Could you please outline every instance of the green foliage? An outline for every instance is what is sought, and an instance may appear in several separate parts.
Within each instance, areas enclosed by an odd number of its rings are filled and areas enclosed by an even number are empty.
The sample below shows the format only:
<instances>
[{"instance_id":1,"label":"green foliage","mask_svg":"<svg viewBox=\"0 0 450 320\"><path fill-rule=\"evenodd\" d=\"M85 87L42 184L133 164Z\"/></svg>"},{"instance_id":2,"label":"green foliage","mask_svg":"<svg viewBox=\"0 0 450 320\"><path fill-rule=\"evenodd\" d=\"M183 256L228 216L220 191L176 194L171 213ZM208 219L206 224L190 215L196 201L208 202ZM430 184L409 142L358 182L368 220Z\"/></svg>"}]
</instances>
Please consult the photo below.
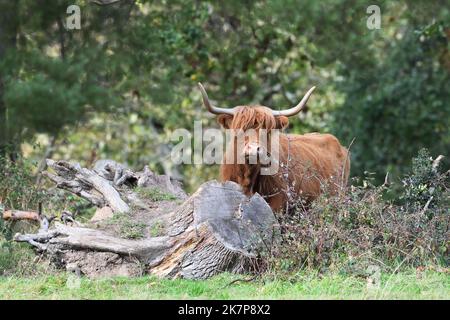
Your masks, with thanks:
<instances>
[{"instance_id":1,"label":"green foliage","mask_svg":"<svg viewBox=\"0 0 450 320\"><path fill-rule=\"evenodd\" d=\"M66 125L73 125L83 120L88 112L107 110L114 100L111 95L112 91L101 82L107 77L112 78L108 56L100 46L95 46L95 31L106 22L99 19L84 23L85 33L72 34L64 28L67 6L74 3L70 1L60 0L45 4L32 1L21 1L15 5L1 4L2 16L12 16L8 31L15 34L6 34L6 37L18 39L13 42L6 42L1 52L0 75L4 88L0 94L3 105L0 109L0 118L5 131L2 135L1 144L11 141L18 143L31 137L36 133L48 133L54 136L61 132ZM6 117L2 118L4 112Z\"/></svg>"},{"instance_id":2,"label":"green foliage","mask_svg":"<svg viewBox=\"0 0 450 320\"><path fill-rule=\"evenodd\" d=\"M76 159L89 164L97 158L111 158L139 169L150 163L152 170L168 173L185 180L188 189L193 190L204 180L217 176L217 167L175 166L168 161L171 146L170 133L177 128L193 129L193 120L202 119L205 127L217 125L202 107L195 82L204 82L211 97L224 107L256 102L278 109L294 105L311 85L319 86L309 105L300 116L291 118L290 134L317 131L335 133L346 146L356 136L352 151L352 171L361 176L365 171L374 172L379 183L388 170L392 178L402 176L419 149L426 147L434 154L444 154L449 148L450 95L446 88L450 71L448 6L423 0L380 1L382 22L380 30L367 30L367 0L339 0L303 2L289 0L211 2L183 1L124 1L108 6L97 6L88 1L57 0L44 4L29 0L6 2L1 5L5 33L4 50L0 50L0 79L4 84L4 92L0 92L0 151L3 144L10 143L16 146L40 133L56 136L55 157ZM64 26L68 4L79 4L82 14L82 30L67 30ZM30 155L37 158L44 151L37 149Z\"/></svg>"},{"instance_id":3,"label":"green foliage","mask_svg":"<svg viewBox=\"0 0 450 320\"><path fill-rule=\"evenodd\" d=\"M38 203L43 201L47 194L35 184L35 178L32 173L32 165L28 160L19 159L16 163L7 158L0 156L0 215L7 209L34 210L38 210ZM11 223L5 221L0 217L0 251L2 255L3 264L7 256L3 250L10 250L12 235Z\"/></svg>"},{"instance_id":4,"label":"green foliage","mask_svg":"<svg viewBox=\"0 0 450 320\"><path fill-rule=\"evenodd\" d=\"M0 157L0 203L9 209L19 209L23 210L30 209L36 210L39 202L45 198L45 192L35 185L35 177L32 172L33 164L29 161L25 159L21 159L15 162L12 161L3 157Z\"/></svg>"},{"instance_id":5,"label":"green foliage","mask_svg":"<svg viewBox=\"0 0 450 320\"><path fill-rule=\"evenodd\" d=\"M28 128L28 138L31 134L44 132L54 135L60 132L65 125L73 125L84 118L86 113L90 110L102 111L113 100L109 99L109 91L96 84L94 78L88 75L94 72L89 65L92 58L79 61L79 56L72 59L62 60L49 57L42 57L39 52L29 52L32 58L25 56L26 64L19 69L22 64L20 57L14 56L13 62L6 58L5 63L16 66L15 72L20 72L19 76L12 75L5 77L5 90L4 101L9 111L9 120L12 125L9 126L11 130L10 135L18 134L17 129L24 127Z\"/></svg>"},{"instance_id":6,"label":"green foliage","mask_svg":"<svg viewBox=\"0 0 450 320\"><path fill-rule=\"evenodd\" d=\"M412 162L412 174L403 179L403 192L400 196L401 203L409 210L423 210L429 219L440 212L442 208L450 208L450 200L447 189L449 178L449 174L441 174L439 169L442 163L434 161L427 149L422 149Z\"/></svg>"},{"instance_id":7,"label":"green foliage","mask_svg":"<svg viewBox=\"0 0 450 320\"><path fill-rule=\"evenodd\" d=\"M415 24L405 26L403 30L396 30L396 38L382 43L380 50L381 59L376 57L377 49L372 53L368 52L372 59L369 66L363 71L356 69L346 69L347 77L339 87L348 94L345 103L334 112L333 128L343 142L350 141L355 137L355 143L352 147L352 172L359 176L365 171L375 172L379 183L388 171L392 176L398 177L405 173L412 157L423 147L428 147L433 154L444 153L450 149L450 133L448 124L450 120L450 92L447 87L450 80L450 54L448 50L450 42L448 36L444 33L444 24L437 22L418 32ZM450 163L445 161L446 166ZM448 23L445 28L449 28Z\"/></svg>"},{"instance_id":8,"label":"green foliage","mask_svg":"<svg viewBox=\"0 0 450 320\"><path fill-rule=\"evenodd\" d=\"M37 274L41 270L39 266L34 266L33 262L35 255L33 251L29 246L15 243L12 242L12 237L16 226L14 222L3 221L2 214L5 209L38 210L38 203L43 201L46 197L46 192L40 189L35 183L35 178L32 172L33 164L29 161L25 159L19 159L15 162L0 156L0 275L7 275L11 274L20 275Z\"/></svg>"}]
</instances>

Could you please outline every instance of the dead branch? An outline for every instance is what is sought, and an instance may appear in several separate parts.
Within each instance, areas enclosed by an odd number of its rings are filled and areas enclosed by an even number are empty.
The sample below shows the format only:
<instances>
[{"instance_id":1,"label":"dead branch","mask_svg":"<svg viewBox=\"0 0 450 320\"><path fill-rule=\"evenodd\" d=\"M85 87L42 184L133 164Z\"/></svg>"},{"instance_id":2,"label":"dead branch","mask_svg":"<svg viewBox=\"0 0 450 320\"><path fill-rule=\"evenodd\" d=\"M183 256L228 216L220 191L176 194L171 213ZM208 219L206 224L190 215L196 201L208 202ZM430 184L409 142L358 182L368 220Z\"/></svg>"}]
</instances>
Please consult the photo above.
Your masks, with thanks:
<instances>
[{"instance_id":1,"label":"dead branch","mask_svg":"<svg viewBox=\"0 0 450 320\"><path fill-rule=\"evenodd\" d=\"M6 220L14 221L19 220L30 220L39 222L40 221L39 212L29 211L11 210L7 210L3 212L3 219Z\"/></svg>"}]
</instances>

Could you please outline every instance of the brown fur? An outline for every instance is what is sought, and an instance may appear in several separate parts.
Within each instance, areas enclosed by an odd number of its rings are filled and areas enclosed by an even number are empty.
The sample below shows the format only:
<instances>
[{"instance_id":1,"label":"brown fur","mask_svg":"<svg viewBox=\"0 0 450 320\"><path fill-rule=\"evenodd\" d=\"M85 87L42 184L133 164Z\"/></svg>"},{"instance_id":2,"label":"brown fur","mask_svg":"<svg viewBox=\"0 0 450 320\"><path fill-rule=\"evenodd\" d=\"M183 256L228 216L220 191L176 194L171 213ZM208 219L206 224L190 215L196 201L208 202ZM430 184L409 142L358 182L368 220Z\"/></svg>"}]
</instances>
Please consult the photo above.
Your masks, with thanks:
<instances>
[{"instance_id":1,"label":"brown fur","mask_svg":"<svg viewBox=\"0 0 450 320\"><path fill-rule=\"evenodd\" d=\"M288 200L293 200L300 197L308 203L314 200L326 187L331 193L335 193L347 183L350 169L350 161L347 149L341 146L337 138L330 134L311 133L303 135L293 135L280 134L280 161L285 167L280 167L277 173L271 176L260 175L260 164L221 164L221 180L226 181L233 181L241 185L245 193L250 195L256 192L262 195L275 211L285 208ZM247 129L265 129L269 131L273 129L285 129L288 125L288 119L283 116L274 117L269 108L258 106L243 106L237 108L234 116L226 115L220 115L217 120L224 128L249 130ZM291 159L287 169L288 142ZM287 185L291 186L291 198L287 194ZM227 148L235 148L236 142Z\"/></svg>"}]
</instances>

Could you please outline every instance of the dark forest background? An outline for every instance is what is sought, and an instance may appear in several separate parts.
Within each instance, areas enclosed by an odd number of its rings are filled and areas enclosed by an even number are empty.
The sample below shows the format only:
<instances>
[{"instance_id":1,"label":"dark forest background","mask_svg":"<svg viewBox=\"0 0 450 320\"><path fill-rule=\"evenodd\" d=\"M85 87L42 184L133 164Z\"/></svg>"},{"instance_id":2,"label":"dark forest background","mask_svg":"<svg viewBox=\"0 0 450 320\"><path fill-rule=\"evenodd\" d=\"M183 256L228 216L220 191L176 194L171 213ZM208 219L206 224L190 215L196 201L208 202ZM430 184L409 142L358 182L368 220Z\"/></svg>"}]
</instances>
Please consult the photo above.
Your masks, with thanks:
<instances>
[{"instance_id":1,"label":"dark forest background","mask_svg":"<svg viewBox=\"0 0 450 320\"><path fill-rule=\"evenodd\" d=\"M100 5L90 1L0 0L0 152L3 157L30 161L36 173L42 169L43 158L70 159L89 165L100 158L110 158L139 169L148 163L155 171L168 173L183 181L189 190L217 174L217 166L173 166L170 161L170 133L177 128L192 129L194 120L203 119L204 127L217 126L214 118L203 109L196 83L203 82L212 98L224 107L255 102L278 109L292 106L313 84L318 87L305 112L290 120L289 133L329 132L337 136L345 146L352 143L352 176L361 176L370 171L380 183L388 171L392 177L401 177L410 167L412 157L425 146L433 156L450 154L450 1L387 1L333 0L325 1L177 1L122 0L110 5ZM81 30L66 29L67 6L77 4L81 10ZM369 30L366 24L369 14L365 11L371 3L381 7L381 29ZM448 168L448 156L443 165Z\"/></svg>"}]
</instances>

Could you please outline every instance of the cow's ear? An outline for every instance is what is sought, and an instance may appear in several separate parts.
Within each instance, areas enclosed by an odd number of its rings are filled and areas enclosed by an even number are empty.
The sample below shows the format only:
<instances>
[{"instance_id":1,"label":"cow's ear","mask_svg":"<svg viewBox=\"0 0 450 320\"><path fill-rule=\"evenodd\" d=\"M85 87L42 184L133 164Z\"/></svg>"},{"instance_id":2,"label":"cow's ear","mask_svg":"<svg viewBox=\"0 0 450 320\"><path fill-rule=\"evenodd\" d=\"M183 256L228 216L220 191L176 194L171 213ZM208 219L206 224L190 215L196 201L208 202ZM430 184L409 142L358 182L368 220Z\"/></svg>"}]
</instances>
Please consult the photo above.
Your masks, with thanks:
<instances>
[{"instance_id":1,"label":"cow's ear","mask_svg":"<svg viewBox=\"0 0 450 320\"><path fill-rule=\"evenodd\" d=\"M285 116L277 116L276 119L277 125L277 129L281 129L282 130L288 127L289 123L289 121L287 117Z\"/></svg>"},{"instance_id":2,"label":"cow's ear","mask_svg":"<svg viewBox=\"0 0 450 320\"><path fill-rule=\"evenodd\" d=\"M222 114L217 117L217 122L225 129L229 129L230 127L231 122L234 116L226 114Z\"/></svg>"}]
</instances>

